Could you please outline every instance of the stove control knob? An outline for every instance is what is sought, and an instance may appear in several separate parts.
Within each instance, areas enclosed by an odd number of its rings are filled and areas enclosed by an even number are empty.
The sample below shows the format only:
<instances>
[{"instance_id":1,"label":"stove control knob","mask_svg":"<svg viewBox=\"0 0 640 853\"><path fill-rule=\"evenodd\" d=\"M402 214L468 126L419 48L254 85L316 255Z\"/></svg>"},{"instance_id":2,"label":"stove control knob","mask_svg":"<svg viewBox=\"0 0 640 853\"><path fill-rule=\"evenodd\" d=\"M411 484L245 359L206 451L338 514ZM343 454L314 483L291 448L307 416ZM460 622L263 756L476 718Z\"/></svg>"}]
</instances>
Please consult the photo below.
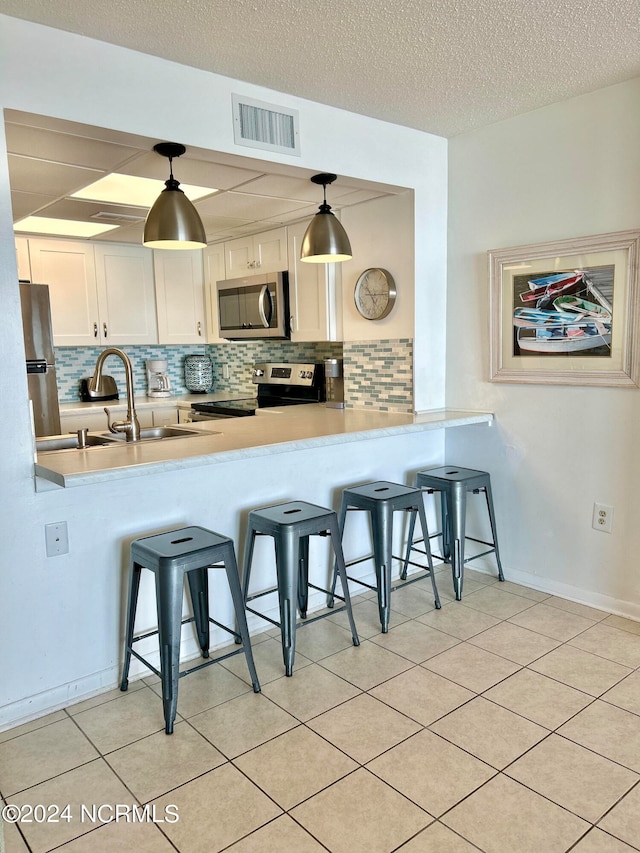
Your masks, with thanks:
<instances>
[{"instance_id":1,"label":"stove control knob","mask_svg":"<svg viewBox=\"0 0 640 853\"><path fill-rule=\"evenodd\" d=\"M254 369L253 374L256 378L258 378L264 376L264 370L260 369Z\"/></svg>"}]
</instances>

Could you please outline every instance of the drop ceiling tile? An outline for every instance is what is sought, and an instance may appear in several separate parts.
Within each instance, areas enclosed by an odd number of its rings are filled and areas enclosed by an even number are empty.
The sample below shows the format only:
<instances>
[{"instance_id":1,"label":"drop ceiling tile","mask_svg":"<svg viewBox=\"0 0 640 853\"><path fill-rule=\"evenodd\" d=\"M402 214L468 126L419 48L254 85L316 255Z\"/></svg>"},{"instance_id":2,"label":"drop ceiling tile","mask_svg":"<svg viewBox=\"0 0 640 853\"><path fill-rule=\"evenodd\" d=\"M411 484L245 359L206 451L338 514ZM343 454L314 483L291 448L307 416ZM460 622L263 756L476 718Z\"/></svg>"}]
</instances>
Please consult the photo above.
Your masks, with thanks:
<instances>
[{"instance_id":1,"label":"drop ceiling tile","mask_svg":"<svg viewBox=\"0 0 640 853\"><path fill-rule=\"evenodd\" d=\"M173 159L173 169L174 177L181 183L210 187L214 189L228 189L242 184L256 177L259 173L229 166L189 158L189 151L181 157ZM131 175L158 179L165 181L169 175L169 164L167 158L151 151L132 162L116 170L122 173Z\"/></svg>"},{"instance_id":2,"label":"drop ceiling tile","mask_svg":"<svg viewBox=\"0 0 640 853\"><path fill-rule=\"evenodd\" d=\"M309 219L318 212L318 205L308 205L286 213L279 214L278 218L281 222L290 223L303 219Z\"/></svg>"},{"instance_id":3,"label":"drop ceiling tile","mask_svg":"<svg viewBox=\"0 0 640 853\"><path fill-rule=\"evenodd\" d=\"M9 154L18 154L52 162L103 170L110 171L125 161L140 153L137 149L98 140L94 140L52 131L25 127L24 125L6 124L7 147Z\"/></svg>"},{"instance_id":4,"label":"drop ceiling tile","mask_svg":"<svg viewBox=\"0 0 640 853\"><path fill-rule=\"evenodd\" d=\"M322 187L314 184L309 179L305 179L280 175L263 175L244 185L243 190L249 193L265 196L293 199L301 201L322 203Z\"/></svg>"},{"instance_id":5,"label":"drop ceiling tile","mask_svg":"<svg viewBox=\"0 0 640 853\"><path fill-rule=\"evenodd\" d=\"M34 193L26 193L15 191L11 191L11 197L13 216L13 220L16 221L41 210L56 200L55 197Z\"/></svg>"},{"instance_id":6,"label":"drop ceiling tile","mask_svg":"<svg viewBox=\"0 0 640 853\"><path fill-rule=\"evenodd\" d=\"M101 176L102 172L86 169L64 164L49 163L39 160L10 154L8 158L10 182L12 190L23 192L39 193L57 197L62 197L96 180Z\"/></svg>"},{"instance_id":7,"label":"drop ceiling tile","mask_svg":"<svg viewBox=\"0 0 640 853\"><path fill-rule=\"evenodd\" d=\"M233 229L245 226L249 224L253 224L253 220L225 217L211 216L203 215L198 205L195 205L201 215L201 219L206 230L225 230L229 231Z\"/></svg>"},{"instance_id":8,"label":"drop ceiling tile","mask_svg":"<svg viewBox=\"0 0 640 853\"><path fill-rule=\"evenodd\" d=\"M75 219L86 221L93 218L98 214L106 214L99 217L100 220L109 221L109 213L114 223L119 215L134 216L139 220L144 221L148 212L146 208L122 205L114 205L95 201L64 198L50 205L46 210L46 215L56 218Z\"/></svg>"},{"instance_id":9,"label":"drop ceiling tile","mask_svg":"<svg viewBox=\"0 0 640 853\"><path fill-rule=\"evenodd\" d=\"M102 234L92 239L92 242L124 243L142 245L143 241L144 222L131 225L123 226Z\"/></svg>"},{"instance_id":10,"label":"drop ceiling tile","mask_svg":"<svg viewBox=\"0 0 640 853\"><path fill-rule=\"evenodd\" d=\"M333 206L335 209L339 209L357 204L377 198L378 198L386 194L370 190L356 190L342 196L341 196ZM332 204L332 199L328 197L328 202Z\"/></svg>"},{"instance_id":11,"label":"drop ceiling tile","mask_svg":"<svg viewBox=\"0 0 640 853\"><path fill-rule=\"evenodd\" d=\"M15 110L7 109L4 113L5 121L36 129L44 129L89 139L94 139L126 146L145 151L149 150L155 142L146 137L131 133L76 122L68 121L63 119Z\"/></svg>"},{"instance_id":12,"label":"drop ceiling tile","mask_svg":"<svg viewBox=\"0 0 640 853\"><path fill-rule=\"evenodd\" d=\"M199 203L199 210L206 215L217 215L234 217L246 220L257 220L278 218L282 214L297 210L306 206L301 202L233 192L226 192L211 197Z\"/></svg>"}]
</instances>

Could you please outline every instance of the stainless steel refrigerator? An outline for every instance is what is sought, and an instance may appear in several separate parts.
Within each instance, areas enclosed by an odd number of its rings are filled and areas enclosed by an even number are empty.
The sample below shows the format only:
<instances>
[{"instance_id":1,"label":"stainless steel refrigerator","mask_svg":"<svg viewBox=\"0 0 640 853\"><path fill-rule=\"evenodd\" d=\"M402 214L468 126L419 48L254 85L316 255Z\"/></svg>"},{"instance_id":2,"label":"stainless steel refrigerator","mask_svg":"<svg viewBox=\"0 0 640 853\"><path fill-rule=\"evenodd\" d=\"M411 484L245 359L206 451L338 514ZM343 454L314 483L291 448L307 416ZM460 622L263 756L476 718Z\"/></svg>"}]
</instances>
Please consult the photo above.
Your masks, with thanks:
<instances>
[{"instance_id":1,"label":"stainless steel refrigerator","mask_svg":"<svg viewBox=\"0 0 640 853\"><path fill-rule=\"evenodd\" d=\"M57 435L61 430L50 307L49 289L47 285L20 283L20 292L29 396L32 403L36 436Z\"/></svg>"}]
</instances>

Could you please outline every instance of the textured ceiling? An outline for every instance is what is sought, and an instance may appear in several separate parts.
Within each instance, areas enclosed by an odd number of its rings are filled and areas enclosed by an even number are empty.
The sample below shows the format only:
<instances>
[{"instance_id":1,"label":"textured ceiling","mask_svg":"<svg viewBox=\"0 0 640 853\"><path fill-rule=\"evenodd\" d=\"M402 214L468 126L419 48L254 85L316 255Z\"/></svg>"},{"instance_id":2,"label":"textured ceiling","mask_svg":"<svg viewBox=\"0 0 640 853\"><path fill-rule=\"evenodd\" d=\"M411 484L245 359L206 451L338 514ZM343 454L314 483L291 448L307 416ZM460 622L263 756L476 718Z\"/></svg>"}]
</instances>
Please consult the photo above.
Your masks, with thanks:
<instances>
[{"instance_id":1,"label":"textured ceiling","mask_svg":"<svg viewBox=\"0 0 640 853\"><path fill-rule=\"evenodd\" d=\"M640 0L362 0L156 0L0 0L0 13L48 25L349 110L448 137L561 100L640 76Z\"/></svg>"}]
</instances>

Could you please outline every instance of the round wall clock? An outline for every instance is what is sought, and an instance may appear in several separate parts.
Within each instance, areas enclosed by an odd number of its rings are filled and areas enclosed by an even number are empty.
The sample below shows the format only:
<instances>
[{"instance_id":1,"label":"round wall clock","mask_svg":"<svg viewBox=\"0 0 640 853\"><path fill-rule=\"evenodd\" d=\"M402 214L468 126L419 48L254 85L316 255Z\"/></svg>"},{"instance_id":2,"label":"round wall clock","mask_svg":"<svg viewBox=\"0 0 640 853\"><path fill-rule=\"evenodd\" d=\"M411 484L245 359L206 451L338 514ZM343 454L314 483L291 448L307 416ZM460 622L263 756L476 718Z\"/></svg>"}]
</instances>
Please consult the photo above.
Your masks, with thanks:
<instances>
[{"instance_id":1,"label":"round wall clock","mask_svg":"<svg viewBox=\"0 0 640 853\"><path fill-rule=\"evenodd\" d=\"M391 312L396 300L396 287L393 277L387 270L380 268L369 268L361 274L355 286L354 297L356 307L358 311L366 320L378 320L384 318Z\"/></svg>"}]
</instances>

